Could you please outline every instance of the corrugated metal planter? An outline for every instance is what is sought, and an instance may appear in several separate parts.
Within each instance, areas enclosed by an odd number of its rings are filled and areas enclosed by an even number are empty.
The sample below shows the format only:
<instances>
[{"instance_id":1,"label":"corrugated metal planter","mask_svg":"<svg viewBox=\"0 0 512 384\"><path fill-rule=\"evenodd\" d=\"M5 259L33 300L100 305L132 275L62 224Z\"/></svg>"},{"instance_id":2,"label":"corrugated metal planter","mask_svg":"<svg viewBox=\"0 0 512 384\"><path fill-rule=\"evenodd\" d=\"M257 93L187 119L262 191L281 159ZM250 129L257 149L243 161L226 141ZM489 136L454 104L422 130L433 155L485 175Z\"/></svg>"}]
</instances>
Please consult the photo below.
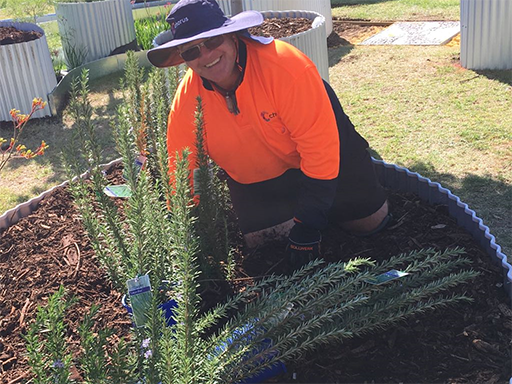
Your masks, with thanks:
<instances>
[{"instance_id":1,"label":"corrugated metal planter","mask_svg":"<svg viewBox=\"0 0 512 384\"><path fill-rule=\"evenodd\" d=\"M380 160L373 160L376 172L380 181L383 186L396 191L415 194L424 201L432 205L437 204L445 205L448 207L449 215L456 220L458 225L465 229L479 244L482 248L491 258L494 263L501 266L505 292L512 298L512 265L509 263L505 254L501 252L501 247L495 242L495 238L490 232L490 230L476 214L476 212L472 210L455 195L438 183L409 170Z\"/></svg>"},{"instance_id":2,"label":"corrugated metal planter","mask_svg":"<svg viewBox=\"0 0 512 384\"><path fill-rule=\"evenodd\" d=\"M448 207L449 215L457 221L458 225L466 229L490 257L493 262L501 267L505 291L512 299L512 265L508 262L507 257L501 250L490 230L476 214L476 212L472 210L455 195L441 185L405 168L379 160L373 159L376 172L382 185L393 190L404 193L413 193L429 204L442 204ZM65 182L60 185L49 190L32 199L13 208L0 217L0 231L4 230L18 222L22 218L31 214L37 207L41 200L55 189L66 185L69 182ZM104 166L106 170L121 161L119 158Z\"/></svg>"},{"instance_id":3,"label":"corrugated metal planter","mask_svg":"<svg viewBox=\"0 0 512 384\"><path fill-rule=\"evenodd\" d=\"M484 69L500 70L507 69L512 69L512 1L508 0L461 0L460 5L461 39L460 43L461 51L461 65L466 68L479 70Z\"/></svg>"},{"instance_id":4,"label":"corrugated metal planter","mask_svg":"<svg viewBox=\"0 0 512 384\"><path fill-rule=\"evenodd\" d=\"M85 69L89 70L89 81L91 81L124 70L127 57L126 53L114 55L90 62L70 70L61 80L48 96L49 102L49 106L53 114L56 114L63 109L69 96L69 95L74 77L80 76L81 72ZM143 67L151 67L151 65L146 57L147 51L139 51L134 53L139 63Z\"/></svg>"},{"instance_id":5,"label":"corrugated metal planter","mask_svg":"<svg viewBox=\"0 0 512 384\"><path fill-rule=\"evenodd\" d=\"M33 98L39 97L46 101L48 95L57 83L46 38L43 30L35 24L30 23L0 22L0 27L14 27L19 30L26 31L36 31L42 34L41 38L27 42L0 46L0 121L11 121L9 111L14 108L26 114L30 112ZM35 113L32 117L42 117L51 115L50 107L46 106L45 108Z\"/></svg>"},{"instance_id":6,"label":"corrugated metal planter","mask_svg":"<svg viewBox=\"0 0 512 384\"><path fill-rule=\"evenodd\" d=\"M329 82L329 69L328 56L327 39L325 27L325 17L316 12L297 10L292 10L288 11L266 11L262 12L265 19L272 18L305 18L312 21L312 26L310 30L279 39L285 41L299 49L309 57L315 64L320 74L325 81Z\"/></svg>"},{"instance_id":7,"label":"corrugated metal planter","mask_svg":"<svg viewBox=\"0 0 512 384\"><path fill-rule=\"evenodd\" d=\"M280 39L293 45L299 49L309 57L315 64L320 74L324 80L329 81L327 42L325 27L325 18L321 14L311 11L294 10L290 11L266 11L262 12L264 18L306 18L312 21L312 26L310 30L286 37ZM161 45L166 42L173 36L169 29L157 35L153 41L155 47Z\"/></svg>"},{"instance_id":8,"label":"corrugated metal planter","mask_svg":"<svg viewBox=\"0 0 512 384\"><path fill-rule=\"evenodd\" d=\"M329 36L331 34L333 27L332 19L331 0L242 0L243 10L251 10L264 11L268 10L277 11L282 11L298 9L316 12L324 16L325 20L326 35ZM219 5L225 14L232 15L231 6L231 0L218 0Z\"/></svg>"},{"instance_id":9,"label":"corrugated metal planter","mask_svg":"<svg viewBox=\"0 0 512 384\"><path fill-rule=\"evenodd\" d=\"M106 0L87 3L57 3L55 9L65 58L70 69L95 60L109 56L116 49L134 42L136 38L133 15L130 0Z\"/></svg>"}]
</instances>

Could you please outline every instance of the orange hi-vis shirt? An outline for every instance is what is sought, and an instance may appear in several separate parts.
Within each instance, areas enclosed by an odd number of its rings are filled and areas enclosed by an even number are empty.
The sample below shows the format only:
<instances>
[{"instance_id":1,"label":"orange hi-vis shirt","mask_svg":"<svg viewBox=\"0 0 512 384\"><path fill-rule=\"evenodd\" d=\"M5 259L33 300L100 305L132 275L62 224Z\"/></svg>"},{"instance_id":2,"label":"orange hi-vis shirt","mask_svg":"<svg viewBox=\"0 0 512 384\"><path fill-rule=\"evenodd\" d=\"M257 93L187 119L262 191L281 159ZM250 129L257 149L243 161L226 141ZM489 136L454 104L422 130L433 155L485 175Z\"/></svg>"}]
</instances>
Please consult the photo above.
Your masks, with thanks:
<instances>
[{"instance_id":1,"label":"orange hi-vis shirt","mask_svg":"<svg viewBox=\"0 0 512 384\"><path fill-rule=\"evenodd\" d=\"M276 178L291 168L300 169L308 177L321 180L331 180L337 178L339 171L339 139L335 116L321 78L313 62L305 55L290 44L277 40L265 45L246 39L242 39L246 49L246 62L243 66L243 79L235 93L240 114L234 115L228 111L224 96L212 89L208 82L189 69L179 86L168 119L167 142L171 171L176 152L180 153L187 146L192 152L190 159L191 168L195 168L195 114L198 95L202 99L204 115L205 146L210 158L238 183L249 184Z\"/></svg>"}]
</instances>

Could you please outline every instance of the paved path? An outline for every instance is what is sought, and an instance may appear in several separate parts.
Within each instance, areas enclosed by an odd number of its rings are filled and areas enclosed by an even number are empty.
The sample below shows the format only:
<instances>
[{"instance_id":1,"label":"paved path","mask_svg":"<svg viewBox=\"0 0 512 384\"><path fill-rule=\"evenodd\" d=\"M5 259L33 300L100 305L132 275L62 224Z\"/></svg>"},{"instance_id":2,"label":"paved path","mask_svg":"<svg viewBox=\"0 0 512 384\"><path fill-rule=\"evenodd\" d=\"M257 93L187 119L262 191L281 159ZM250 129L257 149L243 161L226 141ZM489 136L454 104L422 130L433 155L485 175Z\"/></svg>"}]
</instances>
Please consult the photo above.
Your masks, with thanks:
<instances>
[{"instance_id":1,"label":"paved path","mask_svg":"<svg viewBox=\"0 0 512 384\"><path fill-rule=\"evenodd\" d=\"M444 22L436 21L430 21L428 22L397 22L379 33L367 39L360 43L362 45L442 45L448 42L460 32L460 23L453 21Z\"/></svg>"}]
</instances>

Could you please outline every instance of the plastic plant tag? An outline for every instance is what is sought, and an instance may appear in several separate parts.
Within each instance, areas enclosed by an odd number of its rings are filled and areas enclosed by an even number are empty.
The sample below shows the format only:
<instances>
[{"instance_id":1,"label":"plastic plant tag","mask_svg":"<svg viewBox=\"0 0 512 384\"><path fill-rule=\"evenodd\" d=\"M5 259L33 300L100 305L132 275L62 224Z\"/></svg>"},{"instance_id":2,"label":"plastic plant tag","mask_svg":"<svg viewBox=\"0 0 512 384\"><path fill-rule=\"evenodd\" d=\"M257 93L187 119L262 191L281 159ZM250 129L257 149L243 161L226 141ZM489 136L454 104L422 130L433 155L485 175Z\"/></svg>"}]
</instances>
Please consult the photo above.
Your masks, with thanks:
<instances>
[{"instance_id":1,"label":"plastic plant tag","mask_svg":"<svg viewBox=\"0 0 512 384\"><path fill-rule=\"evenodd\" d=\"M126 198L130 197L132 195L131 190L129 186L125 184L120 184L122 185L109 185L104 188L104 193L109 196L111 197Z\"/></svg>"},{"instance_id":2,"label":"plastic plant tag","mask_svg":"<svg viewBox=\"0 0 512 384\"><path fill-rule=\"evenodd\" d=\"M387 282L393 280L409 275L409 273L400 271L394 269L376 276L363 280L369 283L375 285L379 285Z\"/></svg>"},{"instance_id":3,"label":"plastic plant tag","mask_svg":"<svg viewBox=\"0 0 512 384\"><path fill-rule=\"evenodd\" d=\"M143 155L139 155L135 160L135 165L138 171L139 174L142 169L143 169L146 163L147 159L147 157Z\"/></svg>"},{"instance_id":4,"label":"plastic plant tag","mask_svg":"<svg viewBox=\"0 0 512 384\"><path fill-rule=\"evenodd\" d=\"M146 163L147 159L147 157L143 155L139 155L135 160L134 163L137 173L137 177L138 175L144 167ZM126 181L127 179L125 172L127 171L123 172L123 177Z\"/></svg>"},{"instance_id":5,"label":"plastic plant tag","mask_svg":"<svg viewBox=\"0 0 512 384\"><path fill-rule=\"evenodd\" d=\"M130 299L134 322L137 327L141 327L145 325L147 319L146 314L149 310L151 305L152 295L150 281L148 275L143 275L127 281L128 294Z\"/></svg>"}]
</instances>

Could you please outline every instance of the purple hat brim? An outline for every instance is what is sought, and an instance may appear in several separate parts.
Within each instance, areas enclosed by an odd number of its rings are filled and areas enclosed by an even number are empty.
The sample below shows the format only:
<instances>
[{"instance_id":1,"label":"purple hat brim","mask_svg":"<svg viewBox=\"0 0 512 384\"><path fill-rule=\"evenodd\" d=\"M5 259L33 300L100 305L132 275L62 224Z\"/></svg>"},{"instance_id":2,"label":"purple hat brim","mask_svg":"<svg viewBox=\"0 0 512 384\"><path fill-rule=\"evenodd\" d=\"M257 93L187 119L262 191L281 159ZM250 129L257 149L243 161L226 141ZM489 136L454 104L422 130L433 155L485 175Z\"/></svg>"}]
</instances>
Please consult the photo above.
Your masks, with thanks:
<instances>
[{"instance_id":1,"label":"purple hat brim","mask_svg":"<svg viewBox=\"0 0 512 384\"><path fill-rule=\"evenodd\" d=\"M147 57L151 64L157 67L169 67L178 65L184 63L184 61L178 53L177 46L196 40L212 37L239 31L262 24L264 19L262 13L255 11L244 11L228 19L221 27L204 32L187 38L181 39L171 40L157 47L150 49L147 53Z\"/></svg>"}]
</instances>

